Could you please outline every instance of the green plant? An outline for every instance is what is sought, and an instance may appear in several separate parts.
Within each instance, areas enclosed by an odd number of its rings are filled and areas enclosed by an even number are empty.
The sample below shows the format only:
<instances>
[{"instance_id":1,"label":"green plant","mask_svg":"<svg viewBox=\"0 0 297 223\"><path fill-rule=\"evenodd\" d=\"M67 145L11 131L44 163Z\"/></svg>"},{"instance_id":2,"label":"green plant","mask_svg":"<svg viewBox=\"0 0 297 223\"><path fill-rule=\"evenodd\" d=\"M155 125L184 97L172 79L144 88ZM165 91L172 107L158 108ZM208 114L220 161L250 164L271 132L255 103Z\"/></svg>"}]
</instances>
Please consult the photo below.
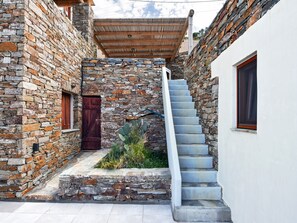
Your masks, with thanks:
<instances>
[{"instance_id":1,"label":"green plant","mask_svg":"<svg viewBox=\"0 0 297 223\"><path fill-rule=\"evenodd\" d=\"M122 149L121 151L121 146L118 144L113 144L110 152L98 163L96 167L101 168L110 169L117 168L121 168L121 162L119 162L119 160L121 157L123 153Z\"/></svg>"},{"instance_id":2,"label":"green plant","mask_svg":"<svg viewBox=\"0 0 297 223\"><path fill-rule=\"evenodd\" d=\"M129 150L128 146L132 144L137 144L141 139L145 138L145 134L148 128L148 123L143 121L144 120L134 120L130 122L125 124L119 131L119 137L122 141L124 144L124 148L127 150ZM125 146L126 144L126 148Z\"/></svg>"},{"instance_id":3,"label":"green plant","mask_svg":"<svg viewBox=\"0 0 297 223\"><path fill-rule=\"evenodd\" d=\"M126 156L128 163L134 164L143 163L146 157L147 153L147 148L145 148L144 139L140 140L135 144L133 144L129 145L129 149L126 154Z\"/></svg>"},{"instance_id":4,"label":"green plant","mask_svg":"<svg viewBox=\"0 0 297 223\"><path fill-rule=\"evenodd\" d=\"M96 167L101 168L109 169L128 168L153 168L166 167L168 166L166 154L160 155L161 153L151 151L151 150L146 147L146 132L148 128L148 124L141 120L135 120L125 124L119 131L119 142L113 145L110 153L100 161Z\"/></svg>"}]
</instances>

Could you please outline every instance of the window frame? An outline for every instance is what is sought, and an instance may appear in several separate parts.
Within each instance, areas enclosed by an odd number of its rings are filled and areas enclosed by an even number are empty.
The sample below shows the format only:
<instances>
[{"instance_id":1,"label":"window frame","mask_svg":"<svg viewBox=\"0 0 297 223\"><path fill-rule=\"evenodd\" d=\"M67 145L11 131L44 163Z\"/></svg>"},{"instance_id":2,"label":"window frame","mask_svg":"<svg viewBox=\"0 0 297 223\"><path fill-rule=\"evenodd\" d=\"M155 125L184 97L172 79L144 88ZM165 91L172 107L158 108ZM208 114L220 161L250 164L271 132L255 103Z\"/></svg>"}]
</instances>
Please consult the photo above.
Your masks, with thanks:
<instances>
[{"instance_id":1,"label":"window frame","mask_svg":"<svg viewBox=\"0 0 297 223\"><path fill-rule=\"evenodd\" d=\"M256 79L257 77L257 55L255 55L250 58L239 64L236 68L236 93L237 101L236 99L237 106L236 111L237 121L236 125L238 129L244 129L253 130L257 130L257 116L256 119L256 123L254 124L240 123L240 116L239 99L240 101L239 94L239 73L240 69L255 61L256 61ZM256 104L256 114L258 106L256 102ZM258 82L256 82L256 89L258 85ZM257 93L256 97L258 98L258 90ZM257 101L258 103L258 100Z\"/></svg>"},{"instance_id":2,"label":"window frame","mask_svg":"<svg viewBox=\"0 0 297 223\"><path fill-rule=\"evenodd\" d=\"M73 95L67 92L62 91L64 92L62 92L61 107L62 111L61 126L62 130L66 130L73 129ZM66 106L64 106L64 96L66 96L66 94L68 98L69 96L69 106L68 108L69 112L68 116L69 116L68 120L69 124L65 127L64 126L64 120L63 122L64 118L64 108L66 108Z\"/></svg>"}]
</instances>

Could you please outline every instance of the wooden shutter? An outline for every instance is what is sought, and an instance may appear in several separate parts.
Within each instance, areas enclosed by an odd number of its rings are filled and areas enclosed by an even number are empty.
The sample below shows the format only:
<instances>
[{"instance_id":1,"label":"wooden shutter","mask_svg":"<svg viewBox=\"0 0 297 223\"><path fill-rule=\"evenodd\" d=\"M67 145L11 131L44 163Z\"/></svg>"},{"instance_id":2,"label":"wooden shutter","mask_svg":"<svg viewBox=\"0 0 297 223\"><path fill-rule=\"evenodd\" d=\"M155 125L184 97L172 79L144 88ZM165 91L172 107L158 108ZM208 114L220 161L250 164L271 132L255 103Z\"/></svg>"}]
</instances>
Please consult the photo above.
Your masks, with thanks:
<instances>
[{"instance_id":1,"label":"wooden shutter","mask_svg":"<svg viewBox=\"0 0 297 223\"><path fill-rule=\"evenodd\" d=\"M71 102L70 104L71 99L71 95L63 92L62 95L62 129L70 129L70 110Z\"/></svg>"}]
</instances>

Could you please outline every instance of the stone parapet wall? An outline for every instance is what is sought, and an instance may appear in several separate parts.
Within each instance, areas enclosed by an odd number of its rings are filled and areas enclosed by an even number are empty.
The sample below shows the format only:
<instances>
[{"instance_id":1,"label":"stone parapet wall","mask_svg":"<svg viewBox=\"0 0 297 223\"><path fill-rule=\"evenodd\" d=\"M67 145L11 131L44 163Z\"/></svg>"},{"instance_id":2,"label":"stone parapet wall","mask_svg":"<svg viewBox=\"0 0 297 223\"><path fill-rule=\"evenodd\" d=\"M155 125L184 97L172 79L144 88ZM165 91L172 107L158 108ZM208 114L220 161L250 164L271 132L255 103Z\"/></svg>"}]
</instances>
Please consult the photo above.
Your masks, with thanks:
<instances>
[{"instance_id":1,"label":"stone parapet wall","mask_svg":"<svg viewBox=\"0 0 297 223\"><path fill-rule=\"evenodd\" d=\"M165 66L165 60L161 59L85 59L83 62L83 96L101 96L102 145L103 148L110 148L113 143L118 139L117 130L122 127L127 120L136 119L149 112L144 109L150 109L163 114L162 91L161 89L162 83L161 75L163 66ZM165 149L165 131L164 120L156 116L151 115L142 118L147 121L150 125L147 135L149 144L152 149Z\"/></svg>"},{"instance_id":2,"label":"stone parapet wall","mask_svg":"<svg viewBox=\"0 0 297 223\"><path fill-rule=\"evenodd\" d=\"M249 28L280 0L230 0L227 1L197 45L195 46L185 64L184 71L185 78L186 78L197 109L199 114L203 130L206 136L206 141L209 145L210 153L215 157L214 161L217 169L217 157L218 155L217 146L218 100L218 86L219 82L218 78L211 79L211 62L215 59Z\"/></svg>"},{"instance_id":3,"label":"stone parapet wall","mask_svg":"<svg viewBox=\"0 0 297 223\"><path fill-rule=\"evenodd\" d=\"M55 169L67 163L69 159L80 150L80 131L62 134L61 127L61 106L62 90L73 94L75 99L74 107L75 127L80 129L81 123L81 99L80 95L81 75L81 59L94 55L90 45L65 15L63 15L52 0L12 0L1 3L1 9L5 9L5 13L0 13L0 20L7 18L7 24L3 30L0 24L1 37L0 42L1 77L0 86L1 97L0 102L0 132L1 136L0 143L0 198L19 198L53 174ZM33 154L32 149L33 143L40 143L40 152Z\"/></svg>"},{"instance_id":4,"label":"stone parapet wall","mask_svg":"<svg viewBox=\"0 0 297 223\"><path fill-rule=\"evenodd\" d=\"M132 201L147 203L157 203L170 201L171 197L171 177L168 169L131 169L109 170L104 170L98 169L96 170L92 170L89 174L81 175L83 174L62 175L60 176L59 187L59 193L56 198L58 200L92 201L99 201L104 202L108 201L125 202L134 202Z\"/></svg>"}]
</instances>

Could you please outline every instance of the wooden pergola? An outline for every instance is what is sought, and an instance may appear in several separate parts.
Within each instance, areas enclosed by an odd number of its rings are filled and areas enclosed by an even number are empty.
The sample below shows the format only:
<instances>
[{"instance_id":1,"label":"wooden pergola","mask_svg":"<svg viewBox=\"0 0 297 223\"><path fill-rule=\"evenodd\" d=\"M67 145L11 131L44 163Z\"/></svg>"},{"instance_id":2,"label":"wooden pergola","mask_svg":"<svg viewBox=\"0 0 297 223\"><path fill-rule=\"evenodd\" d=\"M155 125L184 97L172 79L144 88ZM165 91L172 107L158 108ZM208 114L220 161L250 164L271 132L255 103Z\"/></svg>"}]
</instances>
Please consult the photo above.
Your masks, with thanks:
<instances>
[{"instance_id":1,"label":"wooden pergola","mask_svg":"<svg viewBox=\"0 0 297 223\"><path fill-rule=\"evenodd\" d=\"M134 19L94 19L94 38L102 52L104 53L106 57L121 58L157 58L174 59L179 49L188 28L189 20L190 22L195 11L191 10L187 18L156 18Z\"/></svg>"},{"instance_id":2,"label":"wooden pergola","mask_svg":"<svg viewBox=\"0 0 297 223\"><path fill-rule=\"evenodd\" d=\"M63 7L67 7L75 5L81 3L88 3L90 5L94 6L94 1L92 0L54 0L54 2L58 5L56 6Z\"/></svg>"}]
</instances>

